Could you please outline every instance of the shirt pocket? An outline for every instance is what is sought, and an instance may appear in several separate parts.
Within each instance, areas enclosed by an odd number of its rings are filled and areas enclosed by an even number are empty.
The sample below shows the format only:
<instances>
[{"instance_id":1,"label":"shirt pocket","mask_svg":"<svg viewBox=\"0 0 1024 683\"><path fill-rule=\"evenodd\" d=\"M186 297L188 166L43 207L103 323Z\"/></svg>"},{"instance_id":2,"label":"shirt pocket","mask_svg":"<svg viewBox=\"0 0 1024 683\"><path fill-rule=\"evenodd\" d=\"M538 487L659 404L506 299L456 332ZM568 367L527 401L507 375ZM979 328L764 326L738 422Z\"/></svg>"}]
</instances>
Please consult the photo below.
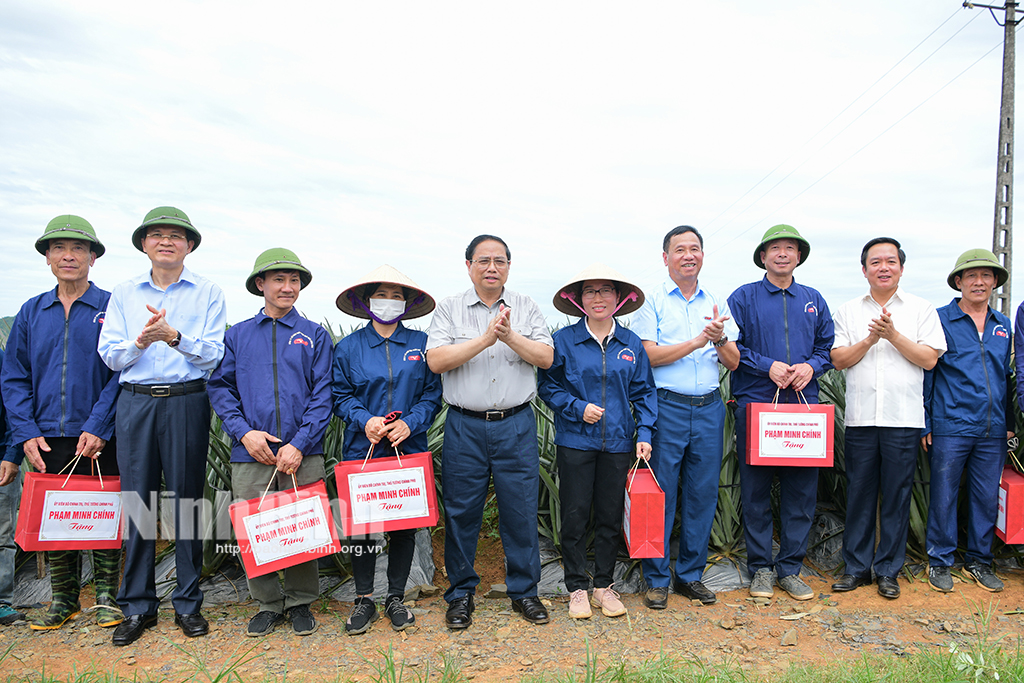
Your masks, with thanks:
<instances>
[{"instance_id":1,"label":"shirt pocket","mask_svg":"<svg viewBox=\"0 0 1024 683\"><path fill-rule=\"evenodd\" d=\"M453 344L458 344L468 342L481 335L477 328L465 327L455 327L453 335ZM485 350L473 356L467 363L473 366L479 362L483 354L488 353L489 349Z\"/></svg>"}]
</instances>

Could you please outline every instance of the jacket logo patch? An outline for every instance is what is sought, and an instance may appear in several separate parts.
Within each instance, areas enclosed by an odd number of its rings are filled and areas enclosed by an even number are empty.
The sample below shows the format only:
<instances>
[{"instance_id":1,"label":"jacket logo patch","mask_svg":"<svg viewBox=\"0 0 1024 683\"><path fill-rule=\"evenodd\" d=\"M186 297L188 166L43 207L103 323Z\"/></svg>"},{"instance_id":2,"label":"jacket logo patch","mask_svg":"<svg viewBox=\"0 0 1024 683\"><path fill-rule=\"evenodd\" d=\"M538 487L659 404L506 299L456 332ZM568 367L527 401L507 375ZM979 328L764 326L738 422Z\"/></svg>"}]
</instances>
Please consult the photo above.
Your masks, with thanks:
<instances>
[{"instance_id":1,"label":"jacket logo patch","mask_svg":"<svg viewBox=\"0 0 1024 683\"><path fill-rule=\"evenodd\" d=\"M1005 338L1009 337L1008 331L1001 325L997 325L993 330L993 336Z\"/></svg>"},{"instance_id":2,"label":"jacket logo patch","mask_svg":"<svg viewBox=\"0 0 1024 683\"><path fill-rule=\"evenodd\" d=\"M816 308L813 302L809 302L805 304L804 311L806 313L813 314L817 314Z\"/></svg>"},{"instance_id":3,"label":"jacket logo patch","mask_svg":"<svg viewBox=\"0 0 1024 683\"><path fill-rule=\"evenodd\" d=\"M624 348L618 352L617 357L620 360L627 361L625 362L635 363L635 353L628 348Z\"/></svg>"},{"instance_id":4,"label":"jacket logo patch","mask_svg":"<svg viewBox=\"0 0 1024 683\"><path fill-rule=\"evenodd\" d=\"M423 361L423 354L421 349L411 349L406 351L403 357L404 361Z\"/></svg>"},{"instance_id":5,"label":"jacket logo patch","mask_svg":"<svg viewBox=\"0 0 1024 683\"><path fill-rule=\"evenodd\" d=\"M300 332L295 332L289 339L289 345L303 345L311 349L313 345L312 339L308 336Z\"/></svg>"},{"instance_id":6,"label":"jacket logo patch","mask_svg":"<svg viewBox=\"0 0 1024 683\"><path fill-rule=\"evenodd\" d=\"M105 320L105 311L100 311L93 317L93 322L97 324L103 324Z\"/></svg>"}]
</instances>

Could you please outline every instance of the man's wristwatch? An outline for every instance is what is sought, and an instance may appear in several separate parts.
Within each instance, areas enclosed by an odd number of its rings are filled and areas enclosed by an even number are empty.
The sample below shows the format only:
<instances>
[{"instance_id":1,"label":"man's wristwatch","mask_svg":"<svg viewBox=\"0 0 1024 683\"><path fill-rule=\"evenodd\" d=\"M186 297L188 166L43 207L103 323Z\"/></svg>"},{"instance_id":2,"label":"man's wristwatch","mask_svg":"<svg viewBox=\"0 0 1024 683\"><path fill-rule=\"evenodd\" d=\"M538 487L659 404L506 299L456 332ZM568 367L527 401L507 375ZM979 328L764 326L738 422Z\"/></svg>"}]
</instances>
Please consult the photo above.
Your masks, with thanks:
<instances>
[{"instance_id":1,"label":"man's wristwatch","mask_svg":"<svg viewBox=\"0 0 1024 683\"><path fill-rule=\"evenodd\" d=\"M172 348L176 347L180 344L182 336L180 331L178 331L174 339L168 342L168 346Z\"/></svg>"},{"instance_id":2,"label":"man's wristwatch","mask_svg":"<svg viewBox=\"0 0 1024 683\"><path fill-rule=\"evenodd\" d=\"M726 335L722 335L718 341L713 342L713 346L717 348L724 347L729 340Z\"/></svg>"}]
</instances>

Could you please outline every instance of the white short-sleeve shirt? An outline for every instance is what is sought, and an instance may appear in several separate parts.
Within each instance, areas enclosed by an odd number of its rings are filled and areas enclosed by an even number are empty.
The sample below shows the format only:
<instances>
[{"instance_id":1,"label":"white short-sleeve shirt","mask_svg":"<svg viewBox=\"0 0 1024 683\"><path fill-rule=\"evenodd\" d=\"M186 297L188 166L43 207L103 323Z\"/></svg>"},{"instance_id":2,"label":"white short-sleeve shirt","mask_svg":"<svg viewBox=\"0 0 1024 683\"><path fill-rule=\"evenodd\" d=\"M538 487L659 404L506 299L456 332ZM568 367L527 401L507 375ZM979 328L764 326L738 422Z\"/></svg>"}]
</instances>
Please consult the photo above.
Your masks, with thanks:
<instances>
[{"instance_id":1,"label":"white short-sleeve shirt","mask_svg":"<svg viewBox=\"0 0 1024 683\"><path fill-rule=\"evenodd\" d=\"M881 339L871 347L860 361L846 370L846 402L845 425L854 427L863 426L921 428L925 426L923 399L924 370L908 360L887 340ZM942 353L946 350L945 336L935 307L924 299L898 289L885 305L897 331L914 342L926 345ZM835 331L834 348L850 346L867 338L869 322L882 315L882 307L868 294L844 303L834 315Z\"/></svg>"}]
</instances>

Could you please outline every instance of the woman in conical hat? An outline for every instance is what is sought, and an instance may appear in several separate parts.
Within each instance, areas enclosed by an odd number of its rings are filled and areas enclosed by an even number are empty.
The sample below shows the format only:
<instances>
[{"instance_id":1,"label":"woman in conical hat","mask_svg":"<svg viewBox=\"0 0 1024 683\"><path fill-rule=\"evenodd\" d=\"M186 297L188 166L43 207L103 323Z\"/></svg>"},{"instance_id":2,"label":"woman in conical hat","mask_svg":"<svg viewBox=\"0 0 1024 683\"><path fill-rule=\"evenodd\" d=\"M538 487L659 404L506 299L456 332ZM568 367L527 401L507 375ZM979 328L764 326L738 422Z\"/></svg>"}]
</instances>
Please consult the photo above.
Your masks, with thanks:
<instances>
[{"instance_id":1,"label":"woman in conical hat","mask_svg":"<svg viewBox=\"0 0 1024 683\"><path fill-rule=\"evenodd\" d=\"M645 299L642 291L617 272L601 264L594 264L573 278L555 294L553 304L560 312L583 318L577 323L553 334L555 349L552 367L539 371L538 394L554 410L562 519L562 551L566 585L571 594L569 613L571 618L590 618L590 605L601 608L603 615L613 617L627 613L617 593L612 589L613 571L618 549L626 477L635 458L649 458L657 411L657 396L651 366L638 335L616 323L613 317L638 310ZM595 522L594 541L595 566L593 599L588 600L589 581L586 572L586 531L592 508Z\"/></svg>"},{"instance_id":2,"label":"woman in conical hat","mask_svg":"<svg viewBox=\"0 0 1024 683\"><path fill-rule=\"evenodd\" d=\"M392 456L399 447L408 454L427 451L427 431L441 407L441 378L429 370L425 361L426 333L405 328L402 321L422 317L434 310L434 299L406 276L390 266L382 265L339 294L336 303L338 308L349 315L370 320L367 325L340 340L334 350L333 374L334 410L346 423L343 446L343 460L364 459L372 447L374 456ZM402 630L414 624L416 617L402 604L415 548L415 529L389 531L388 593L383 608L394 630ZM371 541L353 539L352 563L357 595L352 612L345 625L346 632L352 636L367 631L379 616L373 601L375 558ZM400 418L385 422L385 417L393 411L401 411Z\"/></svg>"}]
</instances>

